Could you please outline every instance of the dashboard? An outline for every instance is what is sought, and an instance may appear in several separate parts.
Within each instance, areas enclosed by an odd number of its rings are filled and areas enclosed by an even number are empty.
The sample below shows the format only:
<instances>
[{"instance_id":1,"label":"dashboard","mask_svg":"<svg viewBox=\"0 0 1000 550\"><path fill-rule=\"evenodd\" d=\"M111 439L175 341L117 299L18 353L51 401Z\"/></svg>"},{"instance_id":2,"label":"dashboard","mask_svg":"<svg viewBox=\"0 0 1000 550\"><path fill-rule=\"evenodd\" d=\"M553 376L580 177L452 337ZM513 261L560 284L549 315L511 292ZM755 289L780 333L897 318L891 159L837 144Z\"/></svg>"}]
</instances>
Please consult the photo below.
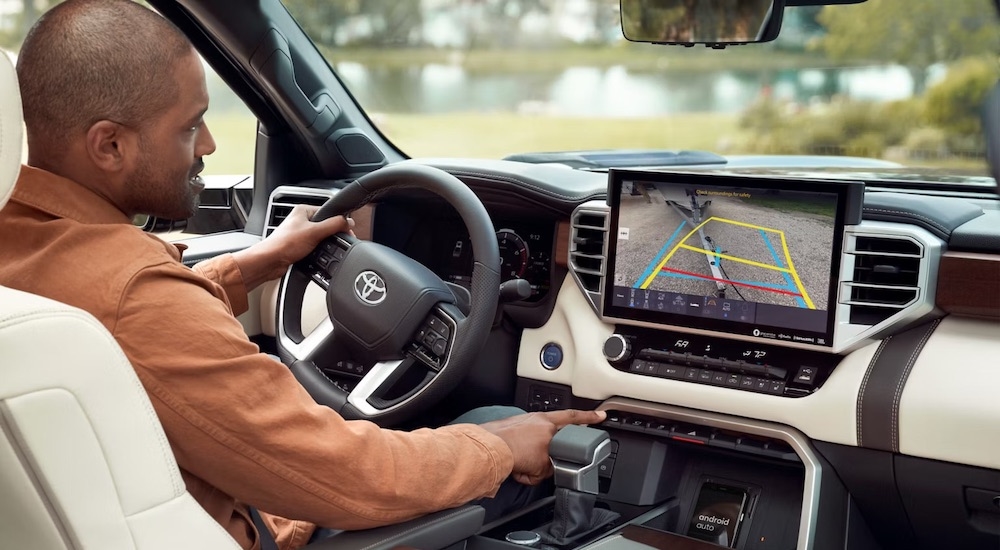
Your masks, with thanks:
<instances>
[{"instance_id":1,"label":"dashboard","mask_svg":"<svg viewBox=\"0 0 1000 550\"><path fill-rule=\"evenodd\" d=\"M613 505L643 506L666 499L675 506L659 528L683 533L708 486L746 496L748 511L734 548L844 548L860 524L871 530L883 548L995 548L1000 541L1000 511L990 499L1000 496L1000 401L995 399L1000 351L1000 204L990 195L891 188L868 176L866 184L807 174L745 174L703 170L592 172L513 162L458 159L423 161L457 176L479 196L492 217L502 255L504 279L525 278L532 286L530 323L516 316L500 329L514 352L485 355L475 376L495 377L479 386L501 387L513 361L516 374L515 404L525 409L601 408L610 412L605 427L618 447L610 462L601 465L601 498ZM371 220L373 239L408 253L451 283L467 284L472 263L464 225L454 213L389 199L378 203Z\"/></svg>"},{"instance_id":2,"label":"dashboard","mask_svg":"<svg viewBox=\"0 0 1000 550\"><path fill-rule=\"evenodd\" d=\"M552 283L551 312L543 324L522 330L517 354L518 404L527 409L598 406L612 413L605 427L619 447L611 462L602 464L602 498L637 506L672 494L677 507L660 529L683 533L699 504L706 480L755 497L736 548L839 548L856 546L869 528L883 548L995 548L1000 541L1000 514L982 499L1000 496L1000 438L975 435L997 432L1000 406L985 389L1000 380L993 366L1000 349L1000 211L995 197L980 195L914 194L866 177L867 186L825 175L776 173L765 177L712 171L591 173L550 167L479 161L441 161L436 164L464 180L488 204L510 204L503 188L542 215L558 212L555 266L564 261L570 275ZM735 200L773 208L773 213L752 216L726 206ZM780 465L765 455L788 444L796 450ZM636 208L650 209L652 219L634 215ZM802 309L820 321L795 316Z\"/></svg>"}]
</instances>

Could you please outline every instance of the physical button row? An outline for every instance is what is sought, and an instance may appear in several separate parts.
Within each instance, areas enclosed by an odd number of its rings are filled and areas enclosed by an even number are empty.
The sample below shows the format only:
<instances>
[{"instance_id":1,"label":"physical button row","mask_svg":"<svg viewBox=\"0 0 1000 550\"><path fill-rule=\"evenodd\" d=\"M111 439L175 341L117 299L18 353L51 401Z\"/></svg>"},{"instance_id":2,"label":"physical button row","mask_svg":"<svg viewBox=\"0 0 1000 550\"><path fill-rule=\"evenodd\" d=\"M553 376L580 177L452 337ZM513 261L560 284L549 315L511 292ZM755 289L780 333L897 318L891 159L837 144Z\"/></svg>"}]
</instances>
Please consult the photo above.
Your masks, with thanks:
<instances>
[{"instance_id":1,"label":"physical button row","mask_svg":"<svg viewBox=\"0 0 1000 550\"><path fill-rule=\"evenodd\" d=\"M631 431L641 432L682 442L732 449L743 452L794 461L799 461L798 456L786 442L779 440L726 432L709 427L642 416L631 415L609 410L607 418L601 425L608 428L618 427Z\"/></svg>"},{"instance_id":2,"label":"physical button row","mask_svg":"<svg viewBox=\"0 0 1000 550\"><path fill-rule=\"evenodd\" d=\"M732 372L724 372L698 368L691 368L636 359L632 362L629 368L630 372L663 378L689 381L718 386L777 395L783 394L785 389L785 382L781 380L774 380L762 377L742 375Z\"/></svg>"},{"instance_id":3,"label":"physical button row","mask_svg":"<svg viewBox=\"0 0 1000 550\"><path fill-rule=\"evenodd\" d=\"M425 345L438 359L444 355L447 348L447 341L451 333L449 326L441 319L434 315L430 315L423 325L419 328L414 338L415 343Z\"/></svg>"},{"instance_id":4,"label":"physical button row","mask_svg":"<svg viewBox=\"0 0 1000 550\"><path fill-rule=\"evenodd\" d=\"M351 361L337 361L334 367L334 370L342 373L352 374L360 376L364 376L368 370L366 366L360 363Z\"/></svg>"},{"instance_id":5,"label":"physical button row","mask_svg":"<svg viewBox=\"0 0 1000 550\"><path fill-rule=\"evenodd\" d=\"M783 368L765 364L750 363L740 360L735 361L726 359L653 349L644 349L636 356L642 360L647 360L662 363L670 363L680 366L685 366L719 370L725 372L736 373L785 380L787 376L787 370Z\"/></svg>"},{"instance_id":6,"label":"physical button row","mask_svg":"<svg viewBox=\"0 0 1000 550\"><path fill-rule=\"evenodd\" d=\"M323 245L321 250L315 256L316 262L321 268L326 269L330 263L335 261L338 262L342 260L346 254L346 251L332 243L328 242Z\"/></svg>"}]
</instances>

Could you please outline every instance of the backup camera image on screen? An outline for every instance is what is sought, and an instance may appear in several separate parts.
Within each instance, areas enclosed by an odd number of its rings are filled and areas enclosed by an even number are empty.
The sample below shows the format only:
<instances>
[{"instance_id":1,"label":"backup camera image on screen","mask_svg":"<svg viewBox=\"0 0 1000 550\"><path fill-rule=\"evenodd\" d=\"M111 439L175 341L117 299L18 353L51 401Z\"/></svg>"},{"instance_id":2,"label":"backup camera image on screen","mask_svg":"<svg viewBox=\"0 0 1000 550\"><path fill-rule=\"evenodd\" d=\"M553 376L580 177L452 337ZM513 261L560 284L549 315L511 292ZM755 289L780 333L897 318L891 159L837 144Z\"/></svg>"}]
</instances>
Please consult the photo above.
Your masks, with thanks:
<instances>
[{"instance_id":1,"label":"backup camera image on screen","mask_svg":"<svg viewBox=\"0 0 1000 550\"><path fill-rule=\"evenodd\" d=\"M612 305L629 308L772 327L779 327L823 334L827 329L832 262L838 199L836 194L767 189L677 184L626 180L620 188ZM766 334L775 339L799 340L791 334ZM803 339L808 342L825 345L826 341Z\"/></svg>"}]
</instances>

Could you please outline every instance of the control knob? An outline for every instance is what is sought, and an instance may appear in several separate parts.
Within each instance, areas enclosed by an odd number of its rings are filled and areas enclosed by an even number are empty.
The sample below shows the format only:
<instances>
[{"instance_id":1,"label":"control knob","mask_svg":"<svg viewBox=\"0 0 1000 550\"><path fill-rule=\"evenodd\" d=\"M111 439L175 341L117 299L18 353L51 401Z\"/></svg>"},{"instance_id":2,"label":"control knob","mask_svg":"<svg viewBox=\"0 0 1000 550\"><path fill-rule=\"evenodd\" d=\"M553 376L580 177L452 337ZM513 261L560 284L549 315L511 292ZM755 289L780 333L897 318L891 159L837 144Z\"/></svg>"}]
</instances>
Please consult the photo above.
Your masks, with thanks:
<instances>
[{"instance_id":1,"label":"control knob","mask_svg":"<svg viewBox=\"0 0 1000 550\"><path fill-rule=\"evenodd\" d=\"M622 335L617 333L611 335L605 342L603 346L603 354L609 362L618 362L627 359L631 354L631 344L629 340Z\"/></svg>"}]
</instances>

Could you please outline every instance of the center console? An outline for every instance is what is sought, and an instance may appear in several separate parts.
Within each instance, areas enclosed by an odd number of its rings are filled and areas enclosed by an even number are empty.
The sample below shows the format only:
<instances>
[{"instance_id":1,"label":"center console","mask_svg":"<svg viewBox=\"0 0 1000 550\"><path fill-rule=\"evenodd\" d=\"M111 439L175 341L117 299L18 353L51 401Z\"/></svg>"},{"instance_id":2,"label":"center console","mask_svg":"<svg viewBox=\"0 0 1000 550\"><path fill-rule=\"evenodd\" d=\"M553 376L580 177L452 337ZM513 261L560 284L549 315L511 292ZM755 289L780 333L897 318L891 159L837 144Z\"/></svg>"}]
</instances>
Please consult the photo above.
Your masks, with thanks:
<instances>
[{"instance_id":1,"label":"center console","mask_svg":"<svg viewBox=\"0 0 1000 550\"><path fill-rule=\"evenodd\" d=\"M781 549L837 547L838 541L825 540L817 545L825 524L831 523L830 510L820 511L818 497L824 480L822 463L812 451L803 435L786 427L616 397L598 407L608 413L607 419L600 427L610 435L610 452L598 463L598 490L596 507L615 515L615 520L562 546L536 541L533 547L563 550L582 547L612 549L638 548L635 543L659 548L705 550L710 548ZM481 550L511 548L510 533L534 532L546 527L558 513L558 504L550 499L496 524L485 526L473 546ZM842 517L832 520L842 529ZM518 533L519 540L533 540Z\"/></svg>"}]
</instances>

